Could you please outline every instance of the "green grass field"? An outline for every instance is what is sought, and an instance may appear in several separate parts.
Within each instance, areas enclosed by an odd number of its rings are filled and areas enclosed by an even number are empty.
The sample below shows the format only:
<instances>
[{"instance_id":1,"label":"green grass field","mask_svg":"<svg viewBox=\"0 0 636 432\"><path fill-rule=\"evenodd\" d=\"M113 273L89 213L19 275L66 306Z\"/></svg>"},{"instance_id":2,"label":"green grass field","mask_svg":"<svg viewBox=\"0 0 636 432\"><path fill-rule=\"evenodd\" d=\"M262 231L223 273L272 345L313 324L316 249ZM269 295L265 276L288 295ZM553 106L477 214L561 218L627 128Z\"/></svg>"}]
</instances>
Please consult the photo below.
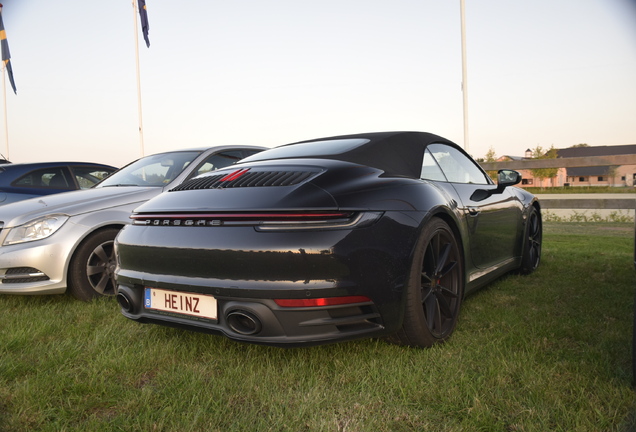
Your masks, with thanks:
<instances>
[{"instance_id":1,"label":"green grass field","mask_svg":"<svg viewBox=\"0 0 636 432\"><path fill-rule=\"evenodd\" d=\"M546 224L541 268L531 276L508 275L465 300L456 333L447 344L424 350L399 347L375 339L309 348L283 349L235 343L222 337L132 322L122 317L113 298L85 304L64 296L40 297L0 296L0 431L524 431L627 431L636 425L636 401L631 372L632 310L636 277L633 262L633 224Z\"/></svg>"}]
</instances>

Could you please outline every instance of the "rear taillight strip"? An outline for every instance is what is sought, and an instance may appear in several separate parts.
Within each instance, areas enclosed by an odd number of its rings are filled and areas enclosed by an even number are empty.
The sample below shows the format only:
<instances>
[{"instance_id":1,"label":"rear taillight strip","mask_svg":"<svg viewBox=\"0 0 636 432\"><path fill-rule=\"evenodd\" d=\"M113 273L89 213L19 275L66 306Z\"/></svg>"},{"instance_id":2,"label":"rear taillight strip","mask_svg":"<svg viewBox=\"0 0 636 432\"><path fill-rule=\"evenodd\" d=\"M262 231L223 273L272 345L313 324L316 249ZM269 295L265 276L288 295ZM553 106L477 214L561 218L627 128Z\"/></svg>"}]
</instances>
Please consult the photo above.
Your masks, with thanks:
<instances>
[{"instance_id":1,"label":"rear taillight strip","mask_svg":"<svg viewBox=\"0 0 636 432\"><path fill-rule=\"evenodd\" d=\"M309 219L313 220L318 219L346 218L351 216L352 212L326 212L322 213L204 213L182 214L135 214L131 215L131 219L135 220L152 219L206 219L229 220L257 220L261 221L272 220L304 220Z\"/></svg>"},{"instance_id":2,"label":"rear taillight strip","mask_svg":"<svg viewBox=\"0 0 636 432\"><path fill-rule=\"evenodd\" d=\"M336 212L275 212L269 213L265 212L253 213L194 213L172 214L134 214L129 217L133 220L133 225L158 226L179 226L183 227L194 226L198 227L209 226L252 226L258 231L281 231L355 228L370 225L380 218L383 212Z\"/></svg>"}]
</instances>

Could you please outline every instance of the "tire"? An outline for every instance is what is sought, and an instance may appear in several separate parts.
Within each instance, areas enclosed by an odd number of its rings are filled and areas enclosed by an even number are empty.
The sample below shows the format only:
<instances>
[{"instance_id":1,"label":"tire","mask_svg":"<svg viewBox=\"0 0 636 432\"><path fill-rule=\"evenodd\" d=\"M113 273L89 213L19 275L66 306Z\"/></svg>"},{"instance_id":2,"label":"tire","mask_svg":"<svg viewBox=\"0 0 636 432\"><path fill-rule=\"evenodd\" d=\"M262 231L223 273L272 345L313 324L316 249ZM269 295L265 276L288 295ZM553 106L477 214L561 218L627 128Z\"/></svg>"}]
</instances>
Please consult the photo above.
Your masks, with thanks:
<instances>
[{"instance_id":1,"label":"tire","mask_svg":"<svg viewBox=\"0 0 636 432\"><path fill-rule=\"evenodd\" d=\"M116 286L114 276L116 261L114 250L114 240L120 229L116 228L108 228L96 232L85 239L79 246L71 259L68 277L68 291L76 298L83 301L89 301L98 297L116 295Z\"/></svg>"},{"instance_id":2,"label":"tire","mask_svg":"<svg viewBox=\"0 0 636 432\"><path fill-rule=\"evenodd\" d=\"M455 330L464 290L464 281L462 257L452 229L442 220L434 217L423 229L415 250L407 287L405 312L402 327L398 332L388 338L390 342L408 346L427 347L446 341Z\"/></svg>"},{"instance_id":3,"label":"tire","mask_svg":"<svg viewBox=\"0 0 636 432\"><path fill-rule=\"evenodd\" d=\"M521 263L519 271L522 275L527 275L535 271L539 266L541 257L542 235L542 225L541 216L537 208L533 206L530 211L527 220L525 232Z\"/></svg>"}]
</instances>

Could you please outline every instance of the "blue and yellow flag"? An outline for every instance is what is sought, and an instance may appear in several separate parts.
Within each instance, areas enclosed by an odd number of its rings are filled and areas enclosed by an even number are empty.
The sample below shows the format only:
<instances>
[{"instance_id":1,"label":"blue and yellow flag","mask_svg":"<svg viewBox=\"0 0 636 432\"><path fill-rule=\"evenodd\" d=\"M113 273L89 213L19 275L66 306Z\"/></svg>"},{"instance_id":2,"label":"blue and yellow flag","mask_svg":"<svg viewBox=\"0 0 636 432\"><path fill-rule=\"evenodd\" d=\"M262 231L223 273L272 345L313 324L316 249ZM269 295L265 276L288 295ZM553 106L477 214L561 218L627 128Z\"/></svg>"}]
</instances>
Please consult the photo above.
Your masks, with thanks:
<instances>
[{"instance_id":1,"label":"blue and yellow flag","mask_svg":"<svg viewBox=\"0 0 636 432\"><path fill-rule=\"evenodd\" d=\"M10 60L10 53L3 22L2 19L2 6L0 3L0 44L2 61L3 61L12 87L15 94L17 94L16 88L14 80L13 73Z\"/></svg>"},{"instance_id":2,"label":"blue and yellow flag","mask_svg":"<svg viewBox=\"0 0 636 432\"><path fill-rule=\"evenodd\" d=\"M149 30L149 25L147 11L146 4L145 0L138 0L138 6L143 36L146 43L147 47L150 47L150 43L148 34Z\"/></svg>"}]
</instances>

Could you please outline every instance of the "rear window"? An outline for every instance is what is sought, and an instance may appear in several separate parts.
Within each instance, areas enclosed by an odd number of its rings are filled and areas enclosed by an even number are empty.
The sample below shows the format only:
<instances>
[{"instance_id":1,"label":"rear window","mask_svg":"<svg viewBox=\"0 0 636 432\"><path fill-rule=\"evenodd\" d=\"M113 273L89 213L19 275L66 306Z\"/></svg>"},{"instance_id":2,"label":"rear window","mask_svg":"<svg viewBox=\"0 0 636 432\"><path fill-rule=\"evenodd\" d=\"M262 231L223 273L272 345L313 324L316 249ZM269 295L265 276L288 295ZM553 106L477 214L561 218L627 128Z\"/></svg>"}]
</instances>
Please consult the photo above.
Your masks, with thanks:
<instances>
[{"instance_id":1,"label":"rear window","mask_svg":"<svg viewBox=\"0 0 636 432\"><path fill-rule=\"evenodd\" d=\"M286 145L261 152L241 160L241 162L250 162L264 160L292 158L315 157L319 157L344 153L369 142L369 139L359 138L354 138L350 139L341 139L314 141Z\"/></svg>"}]
</instances>

